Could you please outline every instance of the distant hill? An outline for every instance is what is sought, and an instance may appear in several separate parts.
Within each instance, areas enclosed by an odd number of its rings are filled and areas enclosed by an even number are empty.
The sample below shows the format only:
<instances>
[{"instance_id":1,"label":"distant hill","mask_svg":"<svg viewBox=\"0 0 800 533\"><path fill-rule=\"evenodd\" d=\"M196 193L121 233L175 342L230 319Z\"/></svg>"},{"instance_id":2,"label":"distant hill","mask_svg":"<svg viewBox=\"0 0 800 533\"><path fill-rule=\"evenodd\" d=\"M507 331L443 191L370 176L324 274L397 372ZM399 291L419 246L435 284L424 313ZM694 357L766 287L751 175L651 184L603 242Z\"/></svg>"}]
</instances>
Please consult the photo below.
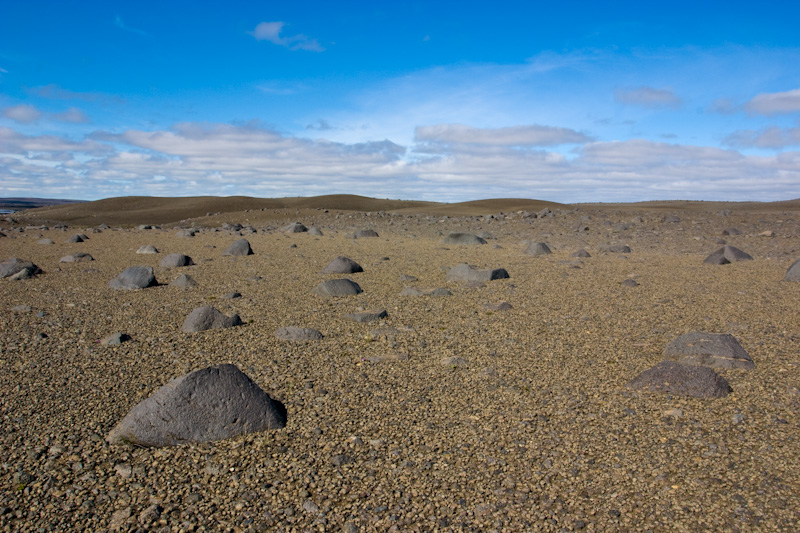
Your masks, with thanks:
<instances>
[{"instance_id":1,"label":"distant hill","mask_svg":"<svg viewBox=\"0 0 800 533\"><path fill-rule=\"evenodd\" d=\"M0 208L5 209L21 210L50 206L79 203L84 202L83 200L59 199L35 198L30 198L13 197L9 198L0 198Z\"/></svg>"}]
</instances>

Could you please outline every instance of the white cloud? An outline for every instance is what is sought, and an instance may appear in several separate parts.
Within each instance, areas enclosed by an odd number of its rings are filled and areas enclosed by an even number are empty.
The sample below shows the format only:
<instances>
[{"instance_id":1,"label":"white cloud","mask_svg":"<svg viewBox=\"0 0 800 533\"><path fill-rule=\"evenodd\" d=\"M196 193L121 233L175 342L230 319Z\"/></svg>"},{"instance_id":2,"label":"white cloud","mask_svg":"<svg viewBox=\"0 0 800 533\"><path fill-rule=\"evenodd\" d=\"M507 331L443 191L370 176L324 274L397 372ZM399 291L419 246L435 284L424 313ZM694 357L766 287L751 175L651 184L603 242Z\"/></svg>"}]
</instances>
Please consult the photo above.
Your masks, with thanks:
<instances>
[{"instance_id":1,"label":"white cloud","mask_svg":"<svg viewBox=\"0 0 800 533\"><path fill-rule=\"evenodd\" d=\"M538 125L518 126L498 128L476 128L460 124L439 124L431 126L420 126L415 129L415 140L419 142L428 142L450 144L476 144L502 146L552 146L565 144L590 142L591 138L573 129Z\"/></svg>"},{"instance_id":2,"label":"white cloud","mask_svg":"<svg viewBox=\"0 0 800 533\"><path fill-rule=\"evenodd\" d=\"M616 102L628 105L637 105L652 109L661 108L679 108L682 104L681 98L673 91L669 89L658 89L645 86L628 89L616 89L614 92L614 98Z\"/></svg>"},{"instance_id":3,"label":"white cloud","mask_svg":"<svg viewBox=\"0 0 800 533\"><path fill-rule=\"evenodd\" d=\"M800 113L800 89L795 89L786 92L768 93L761 93L757 95L745 104L745 109L749 112L755 114L770 115Z\"/></svg>"},{"instance_id":4,"label":"white cloud","mask_svg":"<svg viewBox=\"0 0 800 533\"><path fill-rule=\"evenodd\" d=\"M778 149L790 146L795 146L800 145L800 127L790 128L785 129L775 126L770 126L760 130L739 130L726 137L724 141L727 145L739 147L750 147L772 149Z\"/></svg>"},{"instance_id":5,"label":"white cloud","mask_svg":"<svg viewBox=\"0 0 800 533\"><path fill-rule=\"evenodd\" d=\"M125 31L147 37L152 37L148 33L143 30L127 26L119 15L115 16L114 24L121 29Z\"/></svg>"},{"instance_id":6,"label":"white cloud","mask_svg":"<svg viewBox=\"0 0 800 533\"><path fill-rule=\"evenodd\" d=\"M770 157L745 155L735 150L647 141L589 142L564 155L530 145L520 150L518 137L506 136L506 143L454 144L422 143L404 147L388 141L345 143L292 137L253 125L181 123L166 131L129 130L119 134L97 133L82 142L51 136L24 136L8 128L0 128L0 154L8 154L0 165L0 197L12 192L48 190L47 194L91 198L137 194L174 196L240 194L266 197L350 193L372 196L449 201L494 197L527 197L569 202L650 200L655 199L774 200L800 197L800 152L786 152ZM89 156L71 158L64 154L81 152Z\"/></svg>"},{"instance_id":7,"label":"white cloud","mask_svg":"<svg viewBox=\"0 0 800 533\"><path fill-rule=\"evenodd\" d=\"M34 106L26 104L21 104L19 105L7 107L3 109L2 114L4 117L22 124L29 124L37 121L42 117L42 113Z\"/></svg>"},{"instance_id":8,"label":"white cloud","mask_svg":"<svg viewBox=\"0 0 800 533\"><path fill-rule=\"evenodd\" d=\"M51 117L55 120L63 122L79 124L82 123L89 123L90 121L83 111L73 107L68 109L62 113L52 114Z\"/></svg>"},{"instance_id":9,"label":"white cloud","mask_svg":"<svg viewBox=\"0 0 800 533\"><path fill-rule=\"evenodd\" d=\"M286 24L283 22L261 22L256 26L254 30L247 33L254 37L257 41L267 41L277 45L285 47L291 50L304 50L308 51L321 52L325 50L316 40L302 34L298 34L290 36L282 36L283 29Z\"/></svg>"}]
</instances>

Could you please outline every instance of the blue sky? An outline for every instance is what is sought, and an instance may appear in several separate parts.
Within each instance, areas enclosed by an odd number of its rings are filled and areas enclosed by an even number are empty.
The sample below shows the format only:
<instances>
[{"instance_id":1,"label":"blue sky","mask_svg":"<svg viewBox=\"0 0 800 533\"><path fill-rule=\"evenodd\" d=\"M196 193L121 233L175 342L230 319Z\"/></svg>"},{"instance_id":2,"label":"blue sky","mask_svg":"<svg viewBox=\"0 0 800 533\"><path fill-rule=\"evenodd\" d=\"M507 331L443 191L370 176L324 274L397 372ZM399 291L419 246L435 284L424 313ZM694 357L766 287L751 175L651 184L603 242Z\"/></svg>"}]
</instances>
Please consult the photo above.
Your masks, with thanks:
<instances>
[{"instance_id":1,"label":"blue sky","mask_svg":"<svg viewBox=\"0 0 800 533\"><path fill-rule=\"evenodd\" d=\"M132 195L177 196L210 195L291 196L348 193L379 197L449 201L518 196L568 202L676 199L772 201L800 197L800 5L784 2L672 2L667 5L638 2L497 2L405 2L394 6L370 2L224 2L212 9L190 2L30 2L6 2L0 22L0 196L33 196L88 199Z\"/></svg>"}]
</instances>

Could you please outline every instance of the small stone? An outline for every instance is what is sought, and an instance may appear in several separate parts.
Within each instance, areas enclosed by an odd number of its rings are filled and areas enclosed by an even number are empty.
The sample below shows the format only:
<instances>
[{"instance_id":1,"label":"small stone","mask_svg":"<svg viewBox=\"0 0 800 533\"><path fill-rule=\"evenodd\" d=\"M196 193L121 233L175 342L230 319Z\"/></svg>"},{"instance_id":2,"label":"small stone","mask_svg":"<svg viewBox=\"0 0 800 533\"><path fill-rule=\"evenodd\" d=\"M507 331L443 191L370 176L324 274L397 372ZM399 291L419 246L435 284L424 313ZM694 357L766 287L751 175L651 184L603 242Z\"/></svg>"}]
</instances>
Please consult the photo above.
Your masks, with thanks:
<instances>
[{"instance_id":1,"label":"small stone","mask_svg":"<svg viewBox=\"0 0 800 533\"><path fill-rule=\"evenodd\" d=\"M361 312L343 315L344 318L360 323L364 323L373 321L380 320L388 316L386 309L380 309L382 310L377 310Z\"/></svg>"},{"instance_id":2,"label":"small stone","mask_svg":"<svg viewBox=\"0 0 800 533\"><path fill-rule=\"evenodd\" d=\"M124 342L131 340L130 336L124 333L119 332L115 332L107 336L101 340L101 344L105 346L110 346L122 344Z\"/></svg>"}]
</instances>

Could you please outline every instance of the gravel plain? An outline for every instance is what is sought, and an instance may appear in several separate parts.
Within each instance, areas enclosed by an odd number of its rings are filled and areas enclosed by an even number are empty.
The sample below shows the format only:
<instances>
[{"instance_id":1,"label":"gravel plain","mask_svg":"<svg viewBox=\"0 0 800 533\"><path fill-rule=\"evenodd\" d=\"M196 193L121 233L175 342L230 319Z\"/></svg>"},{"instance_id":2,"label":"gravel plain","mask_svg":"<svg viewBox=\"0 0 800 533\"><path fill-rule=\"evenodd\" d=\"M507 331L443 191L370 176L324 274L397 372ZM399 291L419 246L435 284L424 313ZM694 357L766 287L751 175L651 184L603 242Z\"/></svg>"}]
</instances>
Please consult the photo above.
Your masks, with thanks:
<instances>
[{"instance_id":1,"label":"gravel plain","mask_svg":"<svg viewBox=\"0 0 800 533\"><path fill-rule=\"evenodd\" d=\"M800 255L800 217L794 210L756 213L575 207L539 219L512 213L488 218L313 210L271 213L269 221L244 212L185 221L156 229L77 227L54 229L1 221L0 258L18 257L35 262L45 273L27 280L0 279L0 531L797 531L800 517L800 283L782 281L786 270ZM131 408L173 377L221 362L235 364L289 411L286 428L222 441L156 449L107 444L105 435ZM720 371L734 389L726 398L700 399L630 391L624 384L664 359L663 348L675 337L694 330L733 334L755 362L755 369ZM203 304L242 318L243 326L190 334L180 331L187 314ZM133 265L153 266L159 286L133 292L107 289L108 280ZM446 283L447 269L463 261L482 269L505 268L511 277L479 284ZM310 292L320 281L340 277L353 279L364 292L348 298L323 298ZM755 258L722 266L702 263L705 257L720 247L722 238ZM317 329L325 338L306 342L282 342L273 333L285 325ZM338 277L318 273L337 255L354 259L365 271ZM487 245L443 245L443 236L455 231L482 234ZM158 263L169 252L189 255L196 264L168 270ZM222 252L242 235L252 244L253 256L222 256ZM321 229L323 236L281 233L277 228L296 221ZM448 288L453 295L400 296L405 287ZM343 315L385 308L383 320L360 323ZM225 220L254 226L256 234L210 229ZM546 242L554 253L534 258L524 253L528 242ZM198 284L186 289L167 285L181 274L189 274ZM58 263L61 256L89 252L94 262ZM98 341L117 331L132 339L109 347ZM600 252L608 243L629 245L631 253ZM369 227L380 237L354 239L348 234ZM176 237L178 227L199 229L195 237ZM136 249L153 244L161 253L137 256ZM89 235L85 243L65 243L75 232ZM679 216L681 222L663 222L665 214ZM592 257L571 257L581 247ZM741 235L721 234L734 226Z\"/></svg>"}]
</instances>

